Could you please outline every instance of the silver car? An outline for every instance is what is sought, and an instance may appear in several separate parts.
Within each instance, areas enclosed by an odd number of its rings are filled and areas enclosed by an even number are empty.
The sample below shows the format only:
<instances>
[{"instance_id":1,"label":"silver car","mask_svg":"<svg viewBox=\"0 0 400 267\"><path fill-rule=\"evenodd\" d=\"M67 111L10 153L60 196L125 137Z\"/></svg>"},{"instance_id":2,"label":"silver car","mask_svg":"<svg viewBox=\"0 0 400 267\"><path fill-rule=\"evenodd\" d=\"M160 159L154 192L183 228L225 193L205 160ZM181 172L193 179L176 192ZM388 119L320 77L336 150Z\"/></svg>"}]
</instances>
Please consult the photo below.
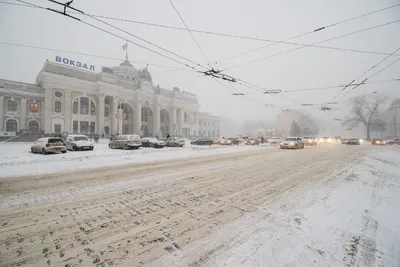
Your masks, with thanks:
<instances>
[{"instance_id":1,"label":"silver car","mask_svg":"<svg viewBox=\"0 0 400 267\"><path fill-rule=\"evenodd\" d=\"M54 153L58 152L65 153L67 152L67 148L65 143L62 138L56 137L48 137L44 138L40 138L36 141L34 143L31 147L31 152L34 153L41 153L45 155L49 153Z\"/></svg>"},{"instance_id":2,"label":"silver car","mask_svg":"<svg viewBox=\"0 0 400 267\"><path fill-rule=\"evenodd\" d=\"M297 149L304 148L304 143L302 139L298 137L286 137L280 144L280 148L283 149L288 148Z\"/></svg>"}]
</instances>

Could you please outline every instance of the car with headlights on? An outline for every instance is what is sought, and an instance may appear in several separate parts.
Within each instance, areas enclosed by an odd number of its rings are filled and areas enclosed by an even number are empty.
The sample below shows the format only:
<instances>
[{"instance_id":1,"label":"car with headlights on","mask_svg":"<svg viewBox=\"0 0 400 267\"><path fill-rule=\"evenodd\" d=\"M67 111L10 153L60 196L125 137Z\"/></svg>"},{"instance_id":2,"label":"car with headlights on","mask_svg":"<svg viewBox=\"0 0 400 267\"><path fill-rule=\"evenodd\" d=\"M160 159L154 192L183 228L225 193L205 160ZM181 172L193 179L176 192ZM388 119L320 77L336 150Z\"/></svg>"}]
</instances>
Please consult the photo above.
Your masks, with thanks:
<instances>
[{"instance_id":1,"label":"car with headlights on","mask_svg":"<svg viewBox=\"0 0 400 267\"><path fill-rule=\"evenodd\" d=\"M245 142L244 144L247 145L259 145L259 141L255 138L253 137L249 137Z\"/></svg>"},{"instance_id":2,"label":"car with headlights on","mask_svg":"<svg viewBox=\"0 0 400 267\"><path fill-rule=\"evenodd\" d=\"M162 148L164 148L165 144L166 146L166 142L161 140L159 140L155 138L146 137L141 139L142 147Z\"/></svg>"},{"instance_id":3,"label":"car with headlights on","mask_svg":"<svg viewBox=\"0 0 400 267\"><path fill-rule=\"evenodd\" d=\"M94 149L94 145L93 144L88 138L86 135L67 135L65 142L68 150L76 151L81 150L79 151L88 150L92 151Z\"/></svg>"},{"instance_id":4,"label":"car with headlights on","mask_svg":"<svg viewBox=\"0 0 400 267\"><path fill-rule=\"evenodd\" d=\"M332 144L333 141L331 137L323 136L325 137L320 138L319 142L322 144Z\"/></svg>"},{"instance_id":5,"label":"car with headlights on","mask_svg":"<svg viewBox=\"0 0 400 267\"><path fill-rule=\"evenodd\" d=\"M377 145L384 146L388 143L384 140L379 138L374 138L371 143L373 144L371 145Z\"/></svg>"},{"instance_id":6,"label":"car with headlights on","mask_svg":"<svg viewBox=\"0 0 400 267\"><path fill-rule=\"evenodd\" d=\"M44 155L51 153L62 152L60 153L65 153L67 152L67 148L65 143L63 139L58 137L48 137L44 138L40 138L35 141L32 145L31 148L31 152L34 153L41 153Z\"/></svg>"},{"instance_id":7,"label":"car with headlights on","mask_svg":"<svg viewBox=\"0 0 400 267\"><path fill-rule=\"evenodd\" d=\"M317 145L317 141L316 137L312 136L307 136L303 137L304 146L305 145L311 145L309 146Z\"/></svg>"},{"instance_id":8,"label":"car with headlights on","mask_svg":"<svg viewBox=\"0 0 400 267\"><path fill-rule=\"evenodd\" d=\"M141 139L139 135L118 135L111 141L110 142L108 146L113 149L127 149L125 150L134 149L139 149L142 145Z\"/></svg>"},{"instance_id":9,"label":"car with headlights on","mask_svg":"<svg viewBox=\"0 0 400 267\"><path fill-rule=\"evenodd\" d=\"M286 137L280 144L280 148L283 149L289 148L293 149L297 149L304 148L304 143L302 139L298 137Z\"/></svg>"}]
</instances>

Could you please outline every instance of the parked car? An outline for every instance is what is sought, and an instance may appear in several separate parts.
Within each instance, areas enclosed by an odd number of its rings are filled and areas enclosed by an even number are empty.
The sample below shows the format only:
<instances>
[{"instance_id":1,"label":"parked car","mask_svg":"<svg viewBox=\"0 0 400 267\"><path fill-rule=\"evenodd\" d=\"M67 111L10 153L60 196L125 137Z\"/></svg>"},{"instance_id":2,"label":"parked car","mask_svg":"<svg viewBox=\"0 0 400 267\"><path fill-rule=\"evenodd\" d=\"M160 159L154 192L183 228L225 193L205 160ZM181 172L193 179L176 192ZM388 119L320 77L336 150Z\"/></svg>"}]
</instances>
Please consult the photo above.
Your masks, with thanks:
<instances>
[{"instance_id":1,"label":"parked car","mask_svg":"<svg viewBox=\"0 0 400 267\"><path fill-rule=\"evenodd\" d=\"M337 143L341 142L341 136L336 136L333 138L333 142Z\"/></svg>"},{"instance_id":2,"label":"parked car","mask_svg":"<svg viewBox=\"0 0 400 267\"><path fill-rule=\"evenodd\" d=\"M166 144L166 142L161 140L159 140L155 138L143 138L141 139L142 147L143 147L163 148Z\"/></svg>"},{"instance_id":3,"label":"parked car","mask_svg":"<svg viewBox=\"0 0 400 267\"><path fill-rule=\"evenodd\" d=\"M58 152L65 153L67 152L67 148L65 143L63 139L58 137L47 137L43 138L39 138L32 144L31 148L31 152L34 153L41 153L45 155L49 153L53 153Z\"/></svg>"},{"instance_id":4,"label":"parked car","mask_svg":"<svg viewBox=\"0 0 400 267\"><path fill-rule=\"evenodd\" d=\"M185 145L185 141L182 139L180 139L176 137L169 137L166 141L166 146L169 147L183 147Z\"/></svg>"},{"instance_id":5,"label":"parked car","mask_svg":"<svg viewBox=\"0 0 400 267\"><path fill-rule=\"evenodd\" d=\"M117 148L122 149L139 149L142 145L141 139L139 135L118 135L109 143L109 147L113 149Z\"/></svg>"},{"instance_id":6,"label":"parked car","mask_svg":"<svg viewBox=\"0 0 400 267\"><path fill-rule=\"evenodd\" d=\"M68 150L74 150L72 151L83 150L92 150L94 149L94 145L93 144L88 138L86 135L68 135L66 138L65 142Z\"/></svg>"},{"instance_id":7,"label":"parked car","mask_svg":"<svg viewBox=\"0 0 400 267\"><path fill-rule=\"evenodd\" d=\"M347 144L347 143L349 139L341 139L341 144Z\"/></svg>"},{"instance_id":8,"label":"parked car","mask_svg":"<svg viewBox=\"0 0 400 267\"><path fill-rule=\"evenodd\" d=\"M374 138L371 143L373 144L371 145L381 145L385 146L386 145L386 141L385 141L382 139L378 138Z\"/></svg>"},{"instance_id":9,"label":"parked car","mask_svg":"<svg viewBox=\"0 0 400 267\"><path fill-rule=\"evenodd\" d=\"M189 143L192 145L211 145L213 144L213 140L209 138L203 137L205 138L200 138Z\"/></svg>"},{"instance_id":10,"label":"parked car","mask_svg":"<svg viewBox=\"0 0 400 267\"><path fill-rule=\"evenodd\" d=\"M259 142L256 138L252 137L250 137L245 141L245 145L258 145L259 143Z\"/></svg>"},{"instance_id":11,"label":"parked car","mask_svg":"<svg viewBox=\"0 0 400 267\"><path fill-rule=\"evenodd\" d=\"M400 139L398 138L390 140L387 141L388 146L389 145L394 145L395 144L400 145Z\"/></svg>"},{"instance_id":12,"label":"parked car","mask_svg":"<svg viewBox=\"0 0 400 267\"><path fill-rule=\"evenodd\" d=\"M302 139L298 137L287 137L280 143L280 147L281 149L290 148L297 149L304 148L304 143Z\"/></svg>"},{"instance_id":13,"label":"parked car","mask_svg":"<svg viewBox=\"0 0 400 267\"><path fill-rule=\"evenodd\" d=\"M305 136L303 139L304 145L317 145L317 141L316 137L312 136Z\"/></svg>"},{"instance_id":14,"label":"parked car","mask_svg":"<svg viewBox=\"0 0 400 267\"><path fill-rule=\"evenodd\" d=\"M351 139L347 139L347 140L346 144L349 145L360 145L360 143L361 143L359 138L353 138Z\"/></svg>"}]
</instances>

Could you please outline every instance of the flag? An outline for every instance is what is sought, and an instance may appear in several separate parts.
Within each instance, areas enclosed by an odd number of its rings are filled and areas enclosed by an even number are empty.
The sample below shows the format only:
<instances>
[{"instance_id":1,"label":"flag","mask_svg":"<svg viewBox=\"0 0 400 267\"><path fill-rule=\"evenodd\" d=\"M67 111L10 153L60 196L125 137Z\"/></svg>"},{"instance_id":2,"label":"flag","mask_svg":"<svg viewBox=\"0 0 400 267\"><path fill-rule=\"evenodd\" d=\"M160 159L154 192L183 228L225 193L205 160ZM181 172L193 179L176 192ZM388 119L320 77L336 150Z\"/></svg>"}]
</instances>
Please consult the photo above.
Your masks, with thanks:
<instances>
[{"instance_id":1,"label":"flag","mask_svg":"<svg viewBox=\"0 0 400 267\"><path fill-rule=\"evenodd\" d=\"M128 44L127 43L123 45L122 48L125 52L126 51L128 47Z\"/></svg>"}]
</instances>

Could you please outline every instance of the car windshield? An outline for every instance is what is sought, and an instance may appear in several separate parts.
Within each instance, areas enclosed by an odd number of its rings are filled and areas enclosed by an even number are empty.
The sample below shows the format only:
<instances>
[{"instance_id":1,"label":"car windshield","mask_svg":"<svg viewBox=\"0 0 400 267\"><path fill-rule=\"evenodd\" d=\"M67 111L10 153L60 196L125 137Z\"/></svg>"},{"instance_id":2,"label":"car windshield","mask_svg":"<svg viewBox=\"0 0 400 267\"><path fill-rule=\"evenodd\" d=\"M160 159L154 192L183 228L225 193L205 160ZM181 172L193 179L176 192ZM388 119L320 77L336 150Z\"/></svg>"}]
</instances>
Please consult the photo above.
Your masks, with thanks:
<instances>
[{"instance_id":1,"label":"car windshield","mask_svg":"<svg viewBox=\"0 0 400 267\"><path fill-rule=\"evenodd\" d=\"M291 137L289 138L285 138L285 141L295 141L298 139L296 138Z\"/></svg>"},{"instance_id":2,"label":"car windshield","mask_svg":"<svg viewBox=\"0 0 400 267\"><path fill-rule=\"evenodd\" d=\"M88 138L85 136L76 136L75 138L74 136L74 141L88 141Z\"/></svg>"}]
</instances>

